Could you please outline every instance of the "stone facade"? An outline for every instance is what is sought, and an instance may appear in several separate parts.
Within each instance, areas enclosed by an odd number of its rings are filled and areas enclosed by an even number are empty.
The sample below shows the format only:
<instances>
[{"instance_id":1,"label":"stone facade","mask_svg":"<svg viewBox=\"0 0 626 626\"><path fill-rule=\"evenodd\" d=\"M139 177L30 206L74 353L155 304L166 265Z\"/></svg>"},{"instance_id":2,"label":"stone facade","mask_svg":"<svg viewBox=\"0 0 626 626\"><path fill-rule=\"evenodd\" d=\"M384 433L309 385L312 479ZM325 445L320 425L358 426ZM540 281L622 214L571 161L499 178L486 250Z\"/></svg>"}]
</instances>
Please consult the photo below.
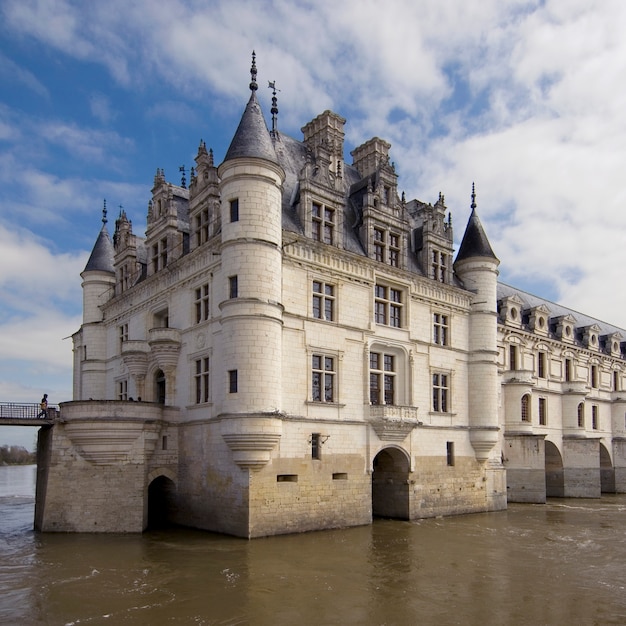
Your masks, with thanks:
<instances>
[{"instance_id":1,"label":"stone facade","mask_svg":"<svg viewBox=\"0 0 626 626\"><path fill-rule=\"evenodd\" d=\"M174 185L157 169L148 210L145 238L135 235L124 212L118 216L112 241L105 222L83 274L83 324L74 337L74 401L62 404L60 416L40 446L46 463L38 481L36 526L43 531L140 532L150 525L167 522L247 537L367 524L376 516L406 519L504 509L508 499L541 503L549 495L598 497L603 490L624 490L626 478L624 404L620 396L624 360L619 332L533 298L497 282L498 262L478 218L473 191L471 216L455 258L451 217L441 194L434 204L404 198L385 141L375 137L353 150L353 164L344 163L344 119L328 110L304 126L302 142L276 130L276 101L269 131L256 96L256 67L253 61L250 99L225 157L219 168L201 141L189 184ZM584 403L584 425L573 414Z\"/></svg>"}]
</instances>

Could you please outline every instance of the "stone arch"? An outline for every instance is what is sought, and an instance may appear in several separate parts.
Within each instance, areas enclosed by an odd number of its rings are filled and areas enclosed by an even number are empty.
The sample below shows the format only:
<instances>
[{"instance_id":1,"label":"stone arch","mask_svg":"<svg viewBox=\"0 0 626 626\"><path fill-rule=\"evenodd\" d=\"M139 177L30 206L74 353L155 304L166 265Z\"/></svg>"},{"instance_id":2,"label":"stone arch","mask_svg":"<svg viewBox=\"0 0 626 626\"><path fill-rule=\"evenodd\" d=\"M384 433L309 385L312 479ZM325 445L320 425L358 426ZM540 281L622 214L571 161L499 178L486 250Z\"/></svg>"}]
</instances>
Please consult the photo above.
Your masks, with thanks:
<instances>
[{"instance_id":1,"label":"stone arch","mask_svg":"<svg viewBox=\"0 0 626 626\"><path fill-rule=\"evenodd\" d=\"M153 479L149 483L147 491L147 501L146 514L144 522L144 529L154 529L166 527L174 524L174 518L176 485L173 479L164 474L172 474L163 470Z\"/></svg>"},{"instance_id":2,"label":"stone arch","mask_svg":"<svg viewBox=\"0 0 626 626\"><path fill-rule=\"evenodd\" d=\"M557 446L550 441L545 440L545 465L546 497L564 497L564 480L563 461L562 456Z\"/></svg>"},{"instance_id":3,"label":"stone arch","mask_svg":"<svg viewBox=\"0 0 626 626\"><path fill-rule=\"evenodd\" d=\"M615 478L615 471L610 454L605 445L601 441L599 447L599 462L600 466L601 488L601 493L616 493Z\"/></svg>"},{"instance_id":4,"label":"stone arch","mask_svg":"<svg viewBox=\"0 0 626 626\"><path fill-rule=\"evenodd\" d=\"M372 476L372 516L401 519L410 519L409 490L410 457L404 450L397 447L389 446L380 450L373 459L372 465L373 469Z\"/></svg>"}]
</instances>

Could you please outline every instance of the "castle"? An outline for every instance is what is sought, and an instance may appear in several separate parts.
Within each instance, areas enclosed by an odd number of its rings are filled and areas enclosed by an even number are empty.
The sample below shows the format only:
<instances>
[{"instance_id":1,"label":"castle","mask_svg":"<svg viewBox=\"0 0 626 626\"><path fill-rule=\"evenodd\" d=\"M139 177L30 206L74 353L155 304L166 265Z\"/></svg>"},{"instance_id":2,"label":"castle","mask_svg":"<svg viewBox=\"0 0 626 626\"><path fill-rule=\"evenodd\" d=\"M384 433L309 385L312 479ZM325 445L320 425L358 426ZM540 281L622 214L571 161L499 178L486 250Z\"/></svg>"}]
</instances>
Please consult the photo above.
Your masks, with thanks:
<instances>
[{"instance_id":1,"label":"castle","mask_svg":"<svg viewBox=\"0 0 626 626\"><path fill-rule=\"evenodd\" d=\"M201 141L188 184L174 185L157 169L148 210L145 238L137 236L123 211L116 221L112 241L105 220L83 274L83 325L74 335L74 401L63 403L55 426L41 432L35 527L43 531L138 532L164 521L248 538L370 523L374 516L407 519L505 509L508 501L544 503L547 496L599 497L602 492L626 492L626 394L623 390L626 349L620 330L498 282L498 260L480 223L472 188L472 211L455 257L452 222L442 195L433 203L404 199L386 141L375 137L352 150L353 164L344 163L344 118L327 110L302 127L302 141L278 131L275 91L270 131L257 99L256 64L253 56L249 101L223 161L219 166Z\"/></svg>"}]
</instances>

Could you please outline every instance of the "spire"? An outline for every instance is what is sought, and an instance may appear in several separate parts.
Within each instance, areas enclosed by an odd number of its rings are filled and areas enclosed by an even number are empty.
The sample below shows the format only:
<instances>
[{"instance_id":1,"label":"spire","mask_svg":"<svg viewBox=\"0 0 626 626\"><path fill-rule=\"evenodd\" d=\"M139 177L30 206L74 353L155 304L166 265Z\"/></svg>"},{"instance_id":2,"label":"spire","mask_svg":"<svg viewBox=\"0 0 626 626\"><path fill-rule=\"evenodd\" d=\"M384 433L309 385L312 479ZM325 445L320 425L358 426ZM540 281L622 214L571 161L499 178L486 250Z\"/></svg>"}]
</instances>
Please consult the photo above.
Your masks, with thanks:
<instances>
[{"instance_id":1,"label":"spire","mask_svg":"<svg viewBox=\"0 0 626 626\"><path fill-rule=\"evenodd\" d=\"M273 136L277 131L277 116L278 112L277 101L277 91L281 91L276 89L275 81L268 81L268 88L272 88L272 106L271 110L272 118L272 132Z\"/></svg>"},{"instance_id":2,"label":"spire","mask_svg":"<svg viewBox=\"0 0 626 626\"><path fill-rule=\"evenodd\" d=\"M85 272L90 271L100 271L114 273L114 248L106 227L107 217L106 201L105 199L102 214L102 227L87 263L84 269Z\"/></svg>"},{"instance_id":3,"label":"spire","mask_svg":"<svg viewBox=\"0 0 626 626\"><path fill-rule=\"evenodd\" d=\"M256 81L256 71L255 53L253 52L251 75L252 79L250 85L251 93L250 98L228 150L224 161L242 157L261 158L277 164L278 160L273 145L259 102L256 97L256 91L258 87Z\"/></svg>"},{"instance_id":4,"label":"spire","mask_svg":"<svg viewBox=\"0 0 626 626\"><path fill-rule=\"evenodd\" d=\"M471 203L471 209L472 209L464 235L456 258L455 263L468 258L477 257L485 257L497 259L494 253L476 212L476 199L475 186L473 182L472 186Z\"/></svg>"}]
</instances>

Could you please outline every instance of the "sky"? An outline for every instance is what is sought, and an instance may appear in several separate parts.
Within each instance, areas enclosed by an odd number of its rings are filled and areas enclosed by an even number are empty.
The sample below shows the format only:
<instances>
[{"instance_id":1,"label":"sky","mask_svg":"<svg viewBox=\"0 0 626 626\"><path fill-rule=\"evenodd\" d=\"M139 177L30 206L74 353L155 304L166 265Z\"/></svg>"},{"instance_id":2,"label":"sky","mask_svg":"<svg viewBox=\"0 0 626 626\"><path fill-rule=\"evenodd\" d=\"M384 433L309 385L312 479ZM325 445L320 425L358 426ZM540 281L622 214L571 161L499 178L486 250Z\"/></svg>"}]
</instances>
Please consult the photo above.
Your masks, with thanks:
<instances>
[{"instance_id":1,"label":"sky","mask_svg":"<svg viewBox=\"0 0 626 626\"><path fill-rule=\"evenodd\" d=\"M376 135L388 141L405 198L435 203L441 191L452 216L457 246L469 217L472 183L476 185L478 214L499 260L501 281L626 329L626 291L623 287L626 234L626 3L622 0L347 0L167 0L157 3L150 0L0 0L0 402L37 402L45 390L52 404L72 399L72 334L81 327L81 274L102 225L102 209L106 199L109 233L122 207L133 224L133 233L143 235L154 173L162 167L168 180L179 184L183 165L188 173L201 140L214 151L216 164L221 163L249 96L251 52L256 51L258 95L269 123L272 92L268 80L278 87L278 130L301 140L301 127L328 108L346 118L345 160L352 149ZM0 444L32 445L33 431L0 427Z\"/></svg>"}]
</instances>

